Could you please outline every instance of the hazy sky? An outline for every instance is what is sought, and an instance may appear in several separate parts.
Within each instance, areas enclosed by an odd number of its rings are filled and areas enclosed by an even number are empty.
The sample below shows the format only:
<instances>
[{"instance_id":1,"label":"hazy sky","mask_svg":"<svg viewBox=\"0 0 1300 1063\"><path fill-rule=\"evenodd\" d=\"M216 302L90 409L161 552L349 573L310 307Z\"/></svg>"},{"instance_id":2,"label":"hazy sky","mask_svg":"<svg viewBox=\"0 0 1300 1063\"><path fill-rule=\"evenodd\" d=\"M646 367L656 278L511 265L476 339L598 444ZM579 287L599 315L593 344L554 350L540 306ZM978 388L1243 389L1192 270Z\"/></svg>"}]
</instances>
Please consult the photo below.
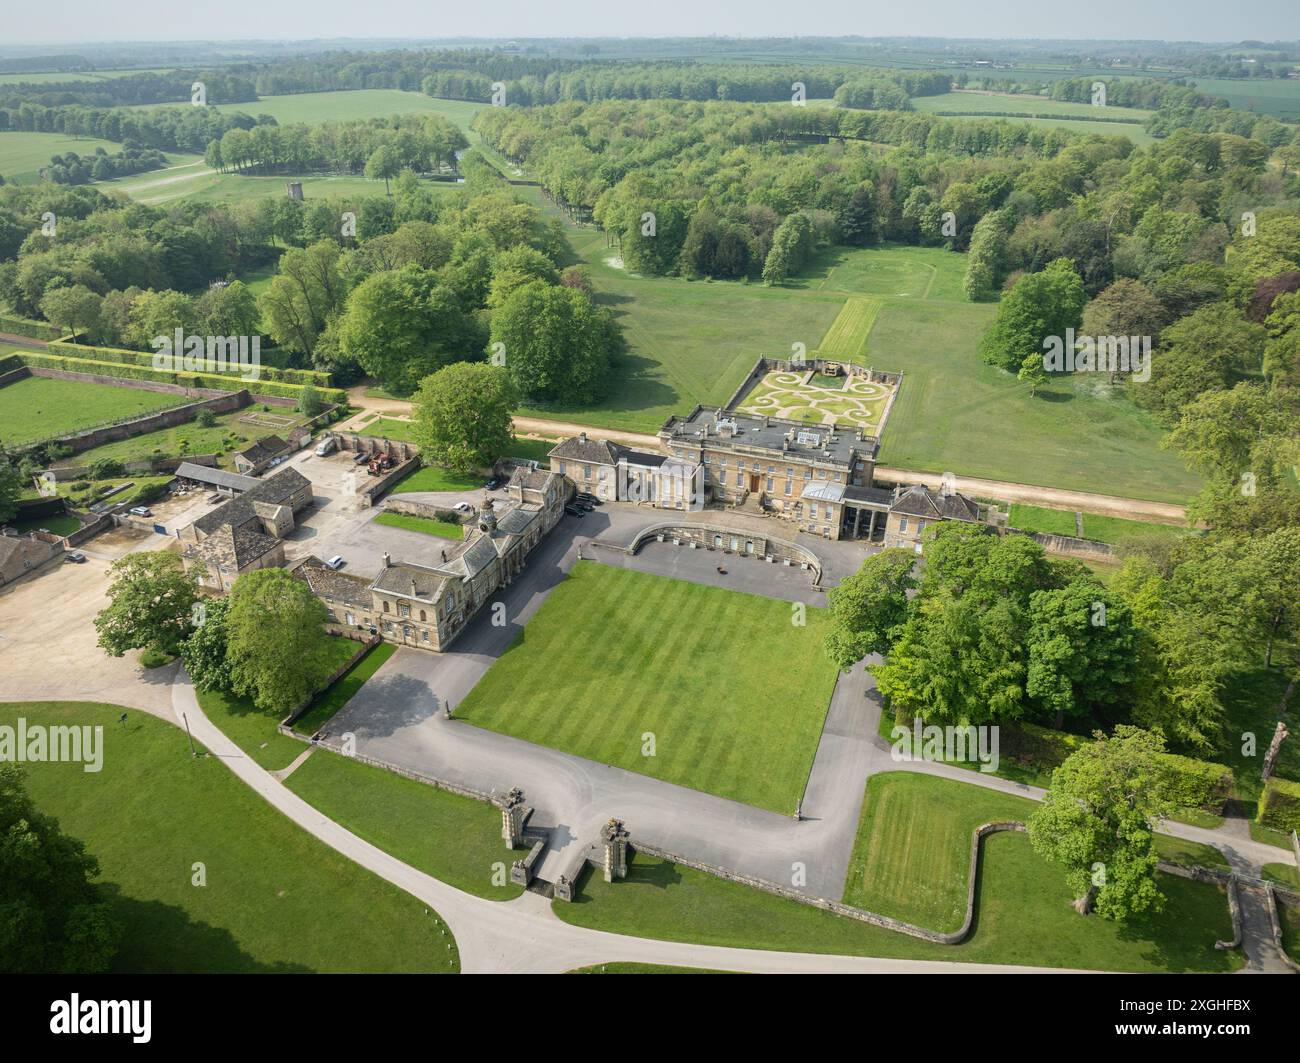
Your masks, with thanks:
<instances>
[{"instance_id":1,"label":"hazy sky","mask_svg":"<svg viewBox=\"0 0 1300 1063\"><path fill-rule=\"evenodd\" d=\"M1215 0L914 0L819 0L656 0L652 4L612 0L480 0L468 3L431 0L95 0L0 0L0 39L9 43L267 38L510 36L829 36L851 34L870 36L1015 37L1226 41L1300 38L1300 7L1295 0L1257 0L1236 4Z\"/></svg>"}]
</instances>

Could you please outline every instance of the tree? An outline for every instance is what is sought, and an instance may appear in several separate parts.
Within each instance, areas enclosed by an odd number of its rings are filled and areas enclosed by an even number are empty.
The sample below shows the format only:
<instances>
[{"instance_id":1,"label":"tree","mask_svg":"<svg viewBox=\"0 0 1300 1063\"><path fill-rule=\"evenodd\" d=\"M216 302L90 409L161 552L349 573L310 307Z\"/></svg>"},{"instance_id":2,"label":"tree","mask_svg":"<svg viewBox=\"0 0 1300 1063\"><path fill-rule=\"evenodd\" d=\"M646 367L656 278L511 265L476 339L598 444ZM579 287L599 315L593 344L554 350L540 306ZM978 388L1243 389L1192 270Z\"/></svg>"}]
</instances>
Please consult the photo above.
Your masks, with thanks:
<instances>
[{"instance_id":1,"label":"tree","mask_svg":"<svg viewBox=\"0 0 1300 1063\"><path fill-rule=\"evenodd\" d=\"M1049 376L1044 365L1044 359L1042 355L1037 353L1032 353L1026 356L1017 374L1018 379L1030 385L1030 398L1035 396L1038 388L1049 381Z\"/></svg>"},{"instance_id":2,"label":"tree","mask_svg":"<svg viewBox=\"0 0 1300 1063\"><path fill-rule=\"evenodd\" d=\"M181 644L180 655L189 676L198 689L206 691L228 691L232 689L231 669L227 656L229 599L221 598L204 602L197 623L189 637Z\"/></svg>"},{"instance_id":3,"label":"tree","mask_svg":"<svg viewBox=\"0 0 1300 1063\"><path fill-rule=\"evenodd\" d=\"M1154 839L1155 823L1174 809L1165 796L1164 772L1159 758L1165 747L1161 736L1129 725L1119 725L1111 737L1096 731L1094 741L1077 750L1053 773L1051 784L1041 805L1030 816L1027 830L1036 853L1065 867L1067 883L1075 895L1075 910L1085 915L1094 910L1105 919L1121 921L1150 909L1161 910L1164 901L1155 881L1157 858Z\"/></svg>"},{"instance_id":4,"label":"tree","mask_svg":"<svg viewBox=\"0 0 1300 1063\"><path fill-rule=\"evenodd\" d=\"M1057 259L1040 272L1024 275L1000 301L994 320L981 340L980 349L984 362L1017 372L1030 355L1046 356L1044 342L1051 336L1063 342L1068 328L1078 328L1086 297L1082 282L1069 259Z\"/></svg>"},{"instance_id":5,"label":"tree","mask_svg":"<svg viewBox=\"0 0 1300 1063\"><path fill-rule=\"evenodd\" d=\"M322 407L322 402L318 391L310 382L301 386L296 409L300 412L312 418L319 413Z\"/></svg>"},{"instance_id":6,"label":"tree","mask_svg":"<svg viewBox=\"0 0 1300 1063\"><path fill-rule=\"evenodd\" d=\"M975 224L971 239L964 282L965 295L972 301L989 301L994 298L1005 265L1006 247L1011 228L1012 215L1009 209L989 212Z\"/></svg>"},{"instance_id":7,"label":"tree","mask_svg":"<svg viewBox=\"0 0 1300 1063\"><path fill-rule=\"evenodd\" d=\"M82 284L49 288L41 301L41 311L50 322L66 327L71 334L71 340L75 342L78 334L98 329L102 297Z\"/></svg>"},{"instance_id":8,"label":"tree","mask_svg":"<svg viewBox=\"0 0 1300 1063\"><path fill-rule=\"evenodd\" d=\"M582 291L535 281L516 289L492 316L491 341L504 345L505 363L521 395L535 401L587 404L603 394L608 384L610 360L619 336L608 311L595 306Z\"/></svg>"},{"instance_id":9,"label":"tree","mask_svg":"<svg viewBox=\"0 0 1300 1063\"><path fill-rule=\"evenodd\" d=\"M1082 332L1090 336L1148 336L1153 344L1158 341L1165 319L1165 308L1146 286L1135 280L1121 277L1097 295L1084 307L1082 318Z\"/></svg>"},{"instance_id":10,"label":"tree","mask_svg":"<svg viewBox=\"0 0 1300 1063\"><path fill-rule=\"evenodd\" d=\"M843 670L870 654L887 654L900 633L907 616L908 592L917 585L913 573L917 557L910 551L892 547L866 558L856 573L848 577L829 593L830 629L824 639L826 655Z\"/></svg>"},{"instance_id":11,"label":"tree","mask_svg":"<svg viewBox=\"0 0 1300 1063\"><path fill-rule=\"evenodd\" d=\"M292 352L312 356L319 337L343 305L347 294L347 287L340 270L340 250L334 240L320 240L306 249L290 248L281 256L277 275L258 298L257 307L269 333L278 345Z\"/></svg>"},{"instance_id":12,"label":"tree","mask_svg":"<svg viewBox=\"0 0 1300 1063\"><path fill-rule=\"evenodd\" d=\"M512 414L518 403L517 392L506 368L480 363L458 362L446 367L425 378L414 397L413 434L425 463L446 466L462 473L490 465L505 453L513 441Z\"/></svg>"},{"instance_id":13,"label":"tree","mask_svg":"<svg viewBox=\"0 0 1300 1063\"><path fill-rule=\"evenodd\" d=\"M0 452L0 523L4 523L12 519L17 512L17 501L23 492L24 480L17 467L11 462L6 454Z\"/></svg>"},{"instance_id":14,"label":"tree","mask_svg":"<svg viewBox=\"0 0 1300 1063\"><path fill-rule=\"evenodd\" d=\"M151 551L130 554L114 562L109 570L112 579L107 592L109 603L94 619L99 645L112 656L121 657L129 649L143 649L174 656L190 630L193 606L199 597L193 576L185 571L180 556L172 552Z\"/></svg>"},{"instance_id":15,"label":"tree","mask_svg":"<svg viewBox=\"0 0 1300 1063\"><path fill-rule=\"evenodd\" d=\"M227 618L227 652L232 688L236 693L250 698L258 708L279 714L287 712L312 694L327 675L330 659L323 629L327 616L325 608L306 584L279 567L251 571L239 577L231 588Z\"/></svg>"},{"instance_id":16,"label":"tree","mask_svg":"<svg viewBox=\"0 0 1300 1063\"><path fill-rule=\"evenodd\" d=\"M12 763L0 763L0 973L96 973L108 969L123 930L112 914L112 903L101 886L93 882L100 872L97 860L86 852L83 843L60 832L57 820L41 812L25 791L21 767Z\"/></svg>"},{"instance_id":17,"label":"tree","mask_svg":"<svg viewBox=\"0 0 1300 1063\"><path fill-rule=\"evenodd\" d=\"M384 179L387 195L391 195L390 179L397 176L401 168L401 160L394 150L390 145L385 144L376 149L370 156L365 165L364 175L367 179L374 180Z\"/></svg>"},{"instance_id":18,"label":"tree","mask_svg":"<svg viewBox=\"0 0 1300 1063\"><path fill-rule=\"evenodd\" d=\"M337 326L340 349L390 388L405 393L412 391L424 377L450 363L474 357L482 350L482 338L476 325L450 291L438 285L438 274L414 265L376 274L366 279L352 293Z\"/></svg>"}]
</instances>

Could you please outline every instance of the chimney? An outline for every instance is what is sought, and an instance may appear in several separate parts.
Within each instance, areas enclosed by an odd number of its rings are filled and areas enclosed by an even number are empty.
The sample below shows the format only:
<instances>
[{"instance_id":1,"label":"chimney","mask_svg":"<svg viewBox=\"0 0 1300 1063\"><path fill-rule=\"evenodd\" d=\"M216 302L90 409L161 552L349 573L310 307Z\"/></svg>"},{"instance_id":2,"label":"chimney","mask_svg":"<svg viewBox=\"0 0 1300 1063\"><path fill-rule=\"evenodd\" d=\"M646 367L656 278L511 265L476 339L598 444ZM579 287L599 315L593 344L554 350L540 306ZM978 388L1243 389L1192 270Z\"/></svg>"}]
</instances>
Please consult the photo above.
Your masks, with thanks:
<instances>
[{"instance_id":1,"label":"chimney","mask_svg":"<svg viewBox=\"0 0 1300 1063\"><path fill-rule=\"evenodd\" d=\"M411 592L411 596L414 597L417 595L417 584L416 580L413 576L410 581Z\"/></svg>"},{"instance_id":2,"label":"chimney","mask_svg":"<svg viewBox=\"0 0 1300 1063\"><path fill-rule=\"evenodd\" d=\"M382 556L382 564L383 568L387 569L390 565L391 561L390 554L386 552Z\"/></svg>"},{"instance_id":3,"label":"chimney","mask_svg":"<svg viewBox=\"0 0 1300 1063\"><path fill-rule=\"evenodd\" d=\"M579 435L579 442L585 444L588 440L587 433L583 430Z\"/></svg>"}]
</instances>

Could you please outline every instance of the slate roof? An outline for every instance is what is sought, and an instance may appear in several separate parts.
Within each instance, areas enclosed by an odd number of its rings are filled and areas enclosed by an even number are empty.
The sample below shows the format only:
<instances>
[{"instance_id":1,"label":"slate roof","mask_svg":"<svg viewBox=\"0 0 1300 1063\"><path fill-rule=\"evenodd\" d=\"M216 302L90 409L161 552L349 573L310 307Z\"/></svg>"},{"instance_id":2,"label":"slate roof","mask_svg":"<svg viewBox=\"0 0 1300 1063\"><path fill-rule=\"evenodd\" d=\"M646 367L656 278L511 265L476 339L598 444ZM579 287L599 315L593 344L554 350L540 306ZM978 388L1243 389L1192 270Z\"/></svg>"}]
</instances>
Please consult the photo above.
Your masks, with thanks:
<instances>
[{"instance_id":1,"label":"slate roof","mask_svg":"<svg viewBox=\"0 0 1300 1063\"><path fill-rule=\"evenodd\" d=\"M902 491L895 500L890 511L930 519L946 519L979 522L978 505L971 499L958 493L947 495L937 494L924 485L913 485Z\"/></svg>"},{"instance_id":2,"label":"slate roof","mask_svg":"<svg viewBox=\"0 0 1300 1063\"><path fill-rule=\"evenodd\" d=\"M294 576L305 581L316 596L325 600L354 606L359 608L370 609L373 603L370 593L371 582L362 578L331 569L318 558L311 556L300 563L293 571Z\"/></svg>"},{"instance_id":3,"label":"slate roof","mask_svg":"<svg viewBox=\"0 0 1300 1063\"><path fill-rule=\"evenodd\" d=\"M465 579L470 579L479 574L498 557L498 550L489 535L479 535L463 550L445 564L438 566L437 572L449 576Z\"/></svg>"},{"instance_id":4,"label":"slate roof","mask_svg":"<svg viewBox=\"0 0 1300 1063\"><path fill-rule=\"evenodd\" d=\"M241 457L254 464L273 458L289 448L289 444L281 438L275 435L269 435L255 442L243 450L238 452Z\"/></svg>"},{"instance_id":5,"label":"slate roof","mask_svg":"<svg viewBox=\"0 0 1300 1063\"><path fill-rule=\"evenodd\" d=\"M669 456L632 450L626 450L623 456L628 464L642 467L657 468L669 460Z\"/></svg>"},{"instance_id":6,"label":"slate roof","mask_svg":"<svg viewBox=\"0 0 1300 1063\"><path fill-rule=\"evenodd\" d=\"M216 468L211 468L184 461L178 467L175 474L177 477L201 483L243 491L249 491L263 481L258 479Z\"/></svg>"},{"instance_id":7,"label":"slate roof","mask_svg":"<svg viewBox=\"0 0 1300 1063\"><path fill-rule=\"evenodd\" d=\"M790 458L847 468L857 454L870 459L876 453L877 439L863 435L856 429L846 426L833 427L771 417L752 417L720 409L698 406L685 418L674 416L669 418L660 430L659 436L667 444L707 445L713 449L733 450L743 453L747 450L765 451L764 459L773 462ZM719 427L734 430L728 434L720 434Z\"/></svg>"},{"instance_id":8,"label":"slate roof","mask_svg":"<svg viewBox=\"0 0 1300 1063\"><path fill-rule=\"evenodd\" d=\"M551 477L559 475L540 468L534 469L523 466L516 466L509 482L509 486L517 486L527 490L544 491Z\"/></svg>"},{"instance_id":9,"label":"slate roof","mask_svg":"<svg viewBox=\"0 0 1300 1063\"><path fill-rule=\"evenodd\" d=\"M392 562L380 572L371 585L376 590L431 602L436 601L447 582L448 577L432 569L406 562Z\"/></svg>"},{"instance_id":10,"label":"slate roof","mask_svg":"<svg viewBox=\"0 0 1300 1063\"><path fill-rule=\"evenodd\" d=\"M549 457L597 464L616 465L620 456L628 449L608 440L598 440L587 437L585 433L579 436L565 439L549 452Z\"/></svg>"},{"instance_id":11,"label":"slate roof","mask_svg":"<svg viewBox=\"0 0 1300 1063\"><path fill-rule=\"evenodd\" d=\"M209 563L214 563L225 570L236 572L253 563L279 546L279 540L252 527L235 528L227 523L201 541L187 545L186 556L195 557Z\"/></svg>"},{"instance_id":12,"label":"slate roof","mask_svg":"<svg viewBox=\"0 0 1300 1063\"><path fill-rule=\"evenodd\" d=\"M517 505L498 515L497 526L499 530L508 534L518 535L523 533L537 518L541 511L538 507L527 505Z\"/></svg>"},{"instance_id":13,"label":"slate roof","mask_svg":"<svg viewBox=\"0 0 1300 1063\"><path fill-rule=\"evenodd\" d=\"M43 563L62 550L60 546L25 536L0 535L0 582L9 582Z\"/></svg>"},{"instance_id":14,"label":"slate roof","mask_svg":"<svg viewBox=\"0 0 1300 1063\"><path fill-rule=\"evenodd\" d=\"M242 494L211 511L194 522L195 528L205 535L210 535L223 525L230 524L238 526L256 518L255 501L273 504L288 504L291 497L311 482L296 469L283 469L264 479L242 477L253 485Z\"/></svg>"}]
</instances>

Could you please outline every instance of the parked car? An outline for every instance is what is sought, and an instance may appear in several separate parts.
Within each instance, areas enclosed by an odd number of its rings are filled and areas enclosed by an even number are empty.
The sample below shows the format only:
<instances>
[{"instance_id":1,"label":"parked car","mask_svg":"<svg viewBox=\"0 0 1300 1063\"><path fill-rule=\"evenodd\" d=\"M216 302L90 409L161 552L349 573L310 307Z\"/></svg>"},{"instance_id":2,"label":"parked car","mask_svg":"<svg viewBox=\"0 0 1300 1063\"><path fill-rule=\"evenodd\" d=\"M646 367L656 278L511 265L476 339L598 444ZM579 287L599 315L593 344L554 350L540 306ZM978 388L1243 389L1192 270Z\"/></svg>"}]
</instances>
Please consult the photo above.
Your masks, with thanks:
<instances>
[{"instance_id":1,"label":"parked car","mask_svg":"<svg viewBox=\"0 0 1300 1063\"><path fill-rule=\"evenodd\" d=\"M366 464L369 459L369 455L365 452L358 452L354 459L354 464L359 465Z\"/></svg>"},{"instance_id":2,"label":"parked car","mask_svg":"<svg viewBox=\"0 0 1300 1063\"><path fill-rule=\"evenodd\" d=\"M143 517L148 517L152 516L152 512L147 506L138 506L130 508L129 513L132 515Z\"/></svg>"},{"instance_id":3,"label":"parked car","mask_svg":"<svg viewBox=\"0 0 1300 1063\"><path fill-rule=\"evenodd\" d=\"M565 513L571 516L580 518L585 516L585 511L571 504L565 506Z\"/></svg>"},{"instance_id":4,"label":"parked car","mask_svg":"<svg viewBox=\"0 0 1300 1063\"><path fill-rule=\"evenodd\" d=\"M344 558L340 555L335 555L326 561L325 563L327 567L333 570L337 570L345 563Z\"/></svg>"},{"instance_id":5,"label":"parked car","mask_svg":"<svg viewBox=\"0 0 1300 1063\"><path fill-rule=\"evenodd\" d=\"M472 507L467 502L458 502L453 507L453 509L459 512L466 513L470 512Z\"/></svg>"},{"instance_id":6,"label":"parked car","mask_svg":"<svg viewBox=\"0 0 1300 1063\"><path fill-rule=\"evenodd\" d=\"M315 449L316 456L325 456L331 453L335 448L337 444L336 436L328 435L319 441Z\"/></svg>"},{"instance_id":7,"label":"parked car","mask_svg":"<svg viewBox=\"0 0 1300 1063\"><path fill-rule=\"evenodd\" d=\"M497 490L500 486L500 480L494 478L484 483L484 489L490 491Z\"/></svg>"},{"instance_id":8,"label":"parked car","mask_svg":"<svg viewBox=\"0 0 1300 1063\"><path fill-rule=\"evenodd\" d=\"M584 512L593 512L594 506L587 502L582 500L578 500L573 503L575 507L580 509Z\"/></svg>"},{"instance_id":9,"label":"parked car","mask_svg":"<svg viewBox=\"0 0 1300 1063\"><path fill-rule=\"evenodd\" d=\"M575 495L575 499L580 502L586 503L592 506L600 506L602 503L600 499L595 496L585 492L580 492Z\"/></svg>"},{"instance_id":10,"label":"parked car","mask_svg":"<svg viewBox=\"0 0 1300 1063\"><path fill-rule=\"evenodd\" d=\"M73 551L65 554L65 560L69 562L79 564L86 563L87 559L86 555L80 551Z\"/></svg>"}]
</instances>

